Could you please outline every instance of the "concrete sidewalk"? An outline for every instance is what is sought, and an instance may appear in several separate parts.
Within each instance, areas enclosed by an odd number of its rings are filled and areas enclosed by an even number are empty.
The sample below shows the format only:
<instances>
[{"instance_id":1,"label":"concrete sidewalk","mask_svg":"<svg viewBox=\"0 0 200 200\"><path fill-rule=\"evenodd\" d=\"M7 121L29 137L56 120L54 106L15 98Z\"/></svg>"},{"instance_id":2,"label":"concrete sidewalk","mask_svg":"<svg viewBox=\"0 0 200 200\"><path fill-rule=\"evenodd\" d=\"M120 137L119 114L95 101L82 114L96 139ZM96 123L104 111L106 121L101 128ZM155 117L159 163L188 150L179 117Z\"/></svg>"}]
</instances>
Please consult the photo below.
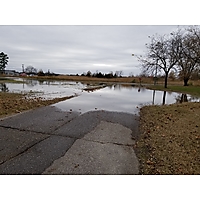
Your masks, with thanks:
<instances>
[{"instance_id":1,"label":"concrete sidewalk","mask_svg":"<svg viewBox=\"0 0 200 200\"><path fill-rule=\"evenodd\" d=\"M139 174L139 166L137 158L134 151L135 138L138 134L138 117L128 113L101 111L93 111L85 113L81 115L75 112L64 112L52 106L47 106L10 117L4 119L0 119L0 174L89 174Z\"/></svg>"}]
</instances>

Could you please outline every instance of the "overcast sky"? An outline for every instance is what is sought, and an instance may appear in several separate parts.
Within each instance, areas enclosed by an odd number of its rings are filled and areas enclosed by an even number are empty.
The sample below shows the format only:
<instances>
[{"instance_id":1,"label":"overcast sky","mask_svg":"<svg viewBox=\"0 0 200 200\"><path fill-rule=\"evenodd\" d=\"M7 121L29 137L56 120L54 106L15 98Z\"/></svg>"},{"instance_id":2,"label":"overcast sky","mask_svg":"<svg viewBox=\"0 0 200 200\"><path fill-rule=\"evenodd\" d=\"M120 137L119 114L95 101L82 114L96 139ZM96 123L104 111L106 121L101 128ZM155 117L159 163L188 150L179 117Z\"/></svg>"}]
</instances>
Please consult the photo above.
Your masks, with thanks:
<instances>
[{"instance_id":1,"label":"overcast sky","mask_svg":"<svg viewBox=\"0 0 200 200\"><path fill-rule=\"evenodd\" d=\"M28 26L15 26L17 25L8 26L0 25L0 37L1 51L9 55L9 63L6 69L21 71L23 63L26 67L30 65L38 69L42 69L45 73L49 68L50 72L66 74L80 74L89 70L93 73L98 70L104 73L119 71L123 71L123 75L130 75L131 72L135 75L140 74L140 63L138 63L137 58L132 56L132 54L139 55L143 55L146 49L145 44L150 41L148 37L157 33L160 34L167 34L176 29L176 25L170 26L165 25L163 26L128 25L130 26L98 26L94 25L88 26L75 25L47 26L36 26L32 25Z\"/></svg>"}]
</instances>

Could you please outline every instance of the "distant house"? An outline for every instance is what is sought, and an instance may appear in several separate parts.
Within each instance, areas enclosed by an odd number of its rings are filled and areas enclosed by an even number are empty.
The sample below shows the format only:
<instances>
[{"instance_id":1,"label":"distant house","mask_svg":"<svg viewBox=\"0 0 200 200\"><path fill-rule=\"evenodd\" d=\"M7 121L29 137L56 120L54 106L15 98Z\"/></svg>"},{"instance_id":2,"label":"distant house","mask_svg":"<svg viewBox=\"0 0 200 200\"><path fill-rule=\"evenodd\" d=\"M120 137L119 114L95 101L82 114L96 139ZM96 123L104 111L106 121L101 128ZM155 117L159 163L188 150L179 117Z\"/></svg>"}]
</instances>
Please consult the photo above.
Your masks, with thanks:
<instances>
[{"instance_id":1,"label":"distant house","mask_svg":"<svg viewBox=\"0 0 200 200\"><path fill-rule=\"evenodd\" d=\"M28 75L24 72L22 72L21 71L20 76L26 76Z\"/></svg>"},{"instance_id":2,"label":"distant house","mask_svg":"<svg viewBox=\"0 0 200 200\"><path fill-rule=\"evenodd\" d=\"M4 74L10 76L19 76L19 72L18 72L14 70L4 70Z\"/></svg>"}]
</instances>

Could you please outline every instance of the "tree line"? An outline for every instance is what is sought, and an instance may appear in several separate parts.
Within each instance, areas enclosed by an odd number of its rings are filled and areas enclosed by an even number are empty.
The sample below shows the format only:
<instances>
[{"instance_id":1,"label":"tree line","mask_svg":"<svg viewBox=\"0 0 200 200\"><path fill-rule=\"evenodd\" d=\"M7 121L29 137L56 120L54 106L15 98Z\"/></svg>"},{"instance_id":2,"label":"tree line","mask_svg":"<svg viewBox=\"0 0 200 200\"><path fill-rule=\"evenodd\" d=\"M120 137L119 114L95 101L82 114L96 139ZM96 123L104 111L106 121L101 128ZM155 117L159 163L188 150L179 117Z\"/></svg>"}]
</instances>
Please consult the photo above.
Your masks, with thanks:
<instances>
[{"instance_id":1,"label":"tree line","mask_svg":"<svg viewBox=\"0 0 200 200\"><path fill-rule=\"evenodd\" d=\"M93 72L89 71L86 73L82 73L81 76L93 77L100 78L117 78L122 77L123 73L122 71L116 71L114 74L112 71L106 74L105 72L105 74L101 72L96 71L98 72L94 73L91 73Z\"/></svg>"},{"instance_id":2,"label":"tree line","mask_svg":"<svg viewBox=\"0 0 200 200\"><path fill-rule=\"evenodd\" d=\"M60 74L56 74L52 72L51 73L49 69L47 72L45 72L41 69L39 70L38 71L35 67L31 66L27 66L24 70L23 72L27 74L27 75L31 75L46 76L56 76Z\"/></svg>"},{"instance_id":3,"label":"tree line","mask_svg":"<svg viewBox=\"0 0 200 200\"><path fill-rule=\"evenodd\" d=\"M164 87L167 88L167 83L169 75L172 70L179 73L183 80L185 86L187 86L190 79L193 73L200 70L200 29L196 26L192 26L183 30L179 28L175 31L167 35L155 35L151 37L149 36L151 40L149 44L146 44L147 51L145 56L139 56L138 59L141 62L142 66L143 73L148 73L156 77L158 72L164 72L165 80Z\"/></svg>"}]
</instances>

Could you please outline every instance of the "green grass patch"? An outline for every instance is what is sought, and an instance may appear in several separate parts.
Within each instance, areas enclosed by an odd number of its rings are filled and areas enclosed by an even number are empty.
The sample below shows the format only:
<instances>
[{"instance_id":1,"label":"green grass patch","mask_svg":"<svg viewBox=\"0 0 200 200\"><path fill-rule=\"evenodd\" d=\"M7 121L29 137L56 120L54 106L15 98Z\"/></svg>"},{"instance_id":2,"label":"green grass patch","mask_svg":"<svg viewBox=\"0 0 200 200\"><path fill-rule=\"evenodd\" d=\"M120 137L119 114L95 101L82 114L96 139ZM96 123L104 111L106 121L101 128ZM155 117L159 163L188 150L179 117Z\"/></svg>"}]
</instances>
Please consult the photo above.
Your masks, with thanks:
<instances>
[{"instance_id":1,"label":"green grass patch","mask_svg":"<svg viewBox=\"0 0 200 200\"><path fill-rule=\"evenodd\" d=\"M177 92L182 93L189 94L191 95L200 97L200 86L191 86L193 85L187 86L173 85L169 85L168 88L164 88L163 85L151 85L150 87L150 85L146 87L149 89L157 90L168 91Z\"/></svg>"},{"instance_id":2,"label":"green grass patch","mask_svg":"<svg viewBox=\"0 0 200 200\"><path fill-rule=\"evenodd\" d=\"M4 78L0 77L0 83L19 83L20 84L24 82L22 81L17 80L6 78L2 77Z\"/></svg>"}]
</instances>

